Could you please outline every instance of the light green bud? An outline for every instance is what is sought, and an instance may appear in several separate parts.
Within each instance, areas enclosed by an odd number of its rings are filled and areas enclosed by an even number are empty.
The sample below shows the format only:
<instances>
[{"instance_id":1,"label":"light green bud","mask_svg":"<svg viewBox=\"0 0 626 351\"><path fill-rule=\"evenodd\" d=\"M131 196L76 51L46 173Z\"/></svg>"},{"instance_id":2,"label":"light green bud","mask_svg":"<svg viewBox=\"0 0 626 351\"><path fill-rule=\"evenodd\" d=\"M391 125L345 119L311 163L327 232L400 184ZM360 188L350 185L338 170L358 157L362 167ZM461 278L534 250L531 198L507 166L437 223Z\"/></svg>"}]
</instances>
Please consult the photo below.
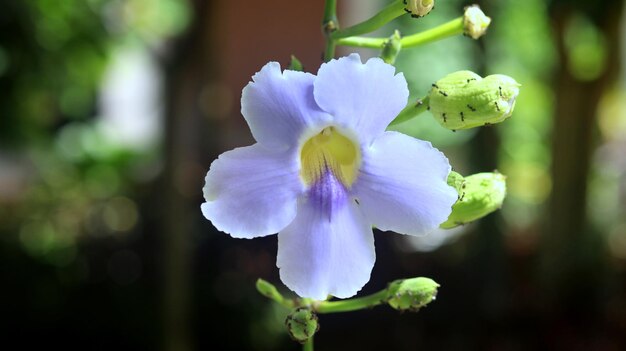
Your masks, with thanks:
<instances>
[{"instance_id":1,"label":"light green bud","mask_svg":"<svg viewBox=\"0 0 626 351\"><path fill-rule=\"evenodd\" d=\"M457 172L451 171L448 176L447 180L447 184L455 189L459 195L459 199L464 188L465 186L465 181L463 176Z\"/></svg>"},{"instance_id":2,"label":"light green bud","mask_svg":"<svg viewBox=\"0 0 626 351\"><path fill-rule=\"evenodd\" d=\"M440 225L441 228L447 229L471 222L487 215L495 211L501 207L506 194L506 183L505 176L496 172L494 173L480 173L465 177L464 187L462 189L459 200L453 205L451 213L447 221Z\"/></svg>"},{"instance_id":3,"label":"light green bud","mask_svg":"<svg viewBox=\"0 0 626 351\"><path fill-rule=\"evenodd\" d=\"M295 55L291 55L291 58L290 63L287 69L295 71L304 71L304 68L301 62Z\"/></svg>"},{"instance_id":4,"label":"light green bud","mask_svg":"<svg viewBox=\"0 0 626 351\"><path fill-rule=\"evenodd\" d=\"M470 71L457 71L446 76L433 84L429 94L429 109L438 122L445 128L453 130L467 129L485 125L500 123L512 115L520 85L512 78L501 74L492 75L482 78L478 75Z\"/></svg>"},{"instance_id":5,"label":"light green bud","mask_svg":"<svg viewBox=\"0 0 626 351\"><path fill-rule=\"evenodd\" d=\"M258 292L267 297L273 300L278 301L283 299L283 296L282 296L274 285L264 280L259 278L256 283L256 287Z\"/></svg>"},{"instance_id":6,"label":"light green bud","mask_svg":"<svg viewBox=\"0 0 626 351\"><path fill-rule=\"evenodd\" d=\"M411 17L418 18L425 16L429 13L434 9L434 0L403 0L404 4L406 5L405 10L406 12L411 14Z\"/></svg>"},{"instance_id":7,"label":"light green bud","mask_svg":"<svg viewBox=\"0 0 626 351\"><path fill-rule=\"evenodd\" d=\"M421 308L428 304L436 298L437 290L440 285L431 279L423 277L419 277L417 278L413 278L401 280L397 280L389 284L388 291L388 304L393 308L397 310L403 311L407 310L416 312Z\"/></svg>"},{"instance_id":8,"label":"light green bud","mask_svg":"<svg viewBox=\"0 0 626 351\"><path fill-rule=\"evenodd\" d=\"M401 36L399 30L395 30L393 34L389 37L387 41L386 40L382 49L380 57L385 61L383 62L393 65L402 47L401 40L400 42Z\"/></svg>"},{"instance_id":9,"label":"light green bud","mask_svg":"<svg viewBox=\"0 0 626 351\"><path fill-rule=\"evenodd\" d=\"M318 317L311 309L304 307L299 307L287 316L285 323L289 334L293 340L304 343L316 333L319 329Z\"/></svg>"},{"instance_id":10,"label":"light green bud","mask_svg":"<svg viewBox=\"0 0 626 351\"><path fill-rule=\"evenodd\" d=\"M491 18L486 16L482 11L478 5L470 5L465 8L464 16L463 20L464 30L464 35L468 36L474 39L478 39L480 37L485 34L488 27L491 22Z\"/></svg>"}]
</instances>

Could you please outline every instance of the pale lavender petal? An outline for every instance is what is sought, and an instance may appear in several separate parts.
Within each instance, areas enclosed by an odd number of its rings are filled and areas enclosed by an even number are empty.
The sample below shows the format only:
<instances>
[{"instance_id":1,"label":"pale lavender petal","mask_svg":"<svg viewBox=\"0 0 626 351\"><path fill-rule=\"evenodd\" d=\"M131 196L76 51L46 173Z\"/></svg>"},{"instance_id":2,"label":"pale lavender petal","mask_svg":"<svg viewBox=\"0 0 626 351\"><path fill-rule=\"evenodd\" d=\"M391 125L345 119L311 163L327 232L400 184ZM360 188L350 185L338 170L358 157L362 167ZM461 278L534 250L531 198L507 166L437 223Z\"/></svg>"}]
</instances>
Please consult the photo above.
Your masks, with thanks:
<instances>
[{"instance_id":1,"label":"pale lavender petal","mask_svg":"<svg viewBox=\"0 0 626 351\"><path fill-rule=\"evenodd\" d=\"M308 195L302 198L298 206L298 214L294 221L278 234L278 250L277 265L280 269L280 275L282 282L300 296L323 300L329 295L345 298L355 295L369 279L375 261L374 240L371 226L365 219L355 202L348 194L345 188L331 173L326 173L311 189Z\"/></svg>"},{"instance_id":2,"label":"pale lavender petal","mask_svg":"<svg viewBox=\"0 0 626 351\"><path fill-rule=\"evenodd\" d=\"M424 234L436 228L447 219L458 196L456 190L447 185L447 177L450 171L450 166L446 157L429 143L395 132L386 132L374 141L371 146L363 150L363 162L357 180L353 186L352 191L357 198L366 217L373 225L382 230L391 230L399 233L414 235Z\"/></svg>"},{"instance_id":3,"label":"pale lavender petal","mask_svg":"<svg viewBox=\"0 0 626 351\"><path fill-rule=\"evenodd\" d=\"M282 73L280 66L277 62L269 62L257 73L253 76L253 80L243 90L241 102L241 111L247 122L255 139L260 143L280 147L287 147L296 145L303 132L309 127L315 128L327 124L331 117L320 109L313 98L313 83L315 76L309 73L286 70Z\"/></svg>"},{"instance_id":4,"label":"pale lavender petal","mask_svg":"<svg viewBox=\"0 0 626 351\"><path fill-rule=\"evenodd\" d=\"M297 197L304 192L304 187L299 177L299 165L296 154L293 150L281 151L256 144L251 146L236 149L226 152L213 162L206 176L203 191L206 202L201 207L204 216L211 221L216 228L237 238L252 238L276 233L286 227L296 217Z\"/></svg>"},{"instance_id":5,"label":"pale lavender petal","mask_svg":"<svg viewBox=\"0 0 626 351\"><path fill-rule=\"evenodd\" d=\"M318 105L333 116L336 124L358 132L359 137L364 143L368 144L385 130L390 123L406 105L409 94L406 81L402 73L396 74L394 66L385 63L379 58L371 58L363 65L358 54L352 54L324 64L320 67L317 78L314 83L314 95Z\"/></svg>"}]
</instances>

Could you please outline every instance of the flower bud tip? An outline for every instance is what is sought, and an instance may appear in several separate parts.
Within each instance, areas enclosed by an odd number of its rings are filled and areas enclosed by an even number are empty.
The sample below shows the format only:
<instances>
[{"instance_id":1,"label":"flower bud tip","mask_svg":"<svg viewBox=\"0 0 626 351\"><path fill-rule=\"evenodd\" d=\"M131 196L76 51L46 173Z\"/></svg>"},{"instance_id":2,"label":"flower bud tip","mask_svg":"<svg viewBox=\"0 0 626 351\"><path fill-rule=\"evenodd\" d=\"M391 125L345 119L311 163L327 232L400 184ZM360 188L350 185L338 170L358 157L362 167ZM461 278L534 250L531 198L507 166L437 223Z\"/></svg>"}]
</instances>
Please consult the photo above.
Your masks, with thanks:
<instances>
[{"instance_id":1,"label":"flower bud tip","mask_svg":"<svg viewBox=\"0 0 626 351\"><path fill-rule=\"evenodd\" d=\"M299 307L289 314L285 321L288 332L292 339L301 343L304 343L316 333L319 329L318 317L313 311L305 307Z\"/></svg>"},{"instance_id":2,"label":"flower bud tip","mask_svg":"<svg viewBox=\"0 0 626 351\"><path fill-rule=\"evenodd\" d=\"M464 34L474 39L477 39L486 33L486 31L491 22L491 18L486 16L482 11L478 5L470 5L465 8L464 16L463 20L464 28Z\"/></svg>"},{"instance_id":3,"label":"flower bud tip","mask_svg":"<svg viewBox=\"0 0 626 351\"><path fill-rule=\"evenodd\" d=\"M430 278L419 277L417 278L413 278L401 280L397 280L391 283L388 288L388 304L394 309L402 311L417 311L431 302L436 299L437 290L440 285Z\"/></svg>"},{"instance_id":4,"label":"flower bud tip","mask_svg":"<svg viewBox=\"0 0 626 351\"><path fill-rule=\"evenodd\" d=\"M404 4L406 5L405 10L406 12L411 14L411 17L418 18L424 17L431 12L434 8L434 0L404 0Z\"/></svg>"},{"instance_id":5,"label":"flower bud tip","mask_svg":"<svg viewBox=\"0 0 626 351\"><path fill-rule=\"evenodd\" d=\"M453 205L452 212L447 221L439 226L444 229L452 228L481 218L501 208L503 202L506 194L506 177L497 172L491 173L480 173L465 177L465 186L460 194L459 200Z\"/></svg>"}]
</instances>

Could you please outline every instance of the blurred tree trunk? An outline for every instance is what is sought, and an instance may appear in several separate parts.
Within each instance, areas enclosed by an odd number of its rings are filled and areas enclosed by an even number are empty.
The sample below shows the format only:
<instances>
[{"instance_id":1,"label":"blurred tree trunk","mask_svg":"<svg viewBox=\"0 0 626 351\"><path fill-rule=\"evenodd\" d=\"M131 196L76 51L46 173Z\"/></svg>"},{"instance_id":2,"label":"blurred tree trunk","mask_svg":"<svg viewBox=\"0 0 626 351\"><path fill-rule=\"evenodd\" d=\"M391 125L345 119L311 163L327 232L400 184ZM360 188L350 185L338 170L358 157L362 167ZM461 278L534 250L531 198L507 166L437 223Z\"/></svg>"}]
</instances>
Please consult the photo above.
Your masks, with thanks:
<instances>
[{"instance_id":1,"label":"blurred tree trunk","mask_svg":"<svg viewBox=\"0 0 626 351\"><path fill-rule=\"evenodd\" d=\"M211 132L215 130L201 107L201 95L208 85L215 80L215 69L214 40L215 30L213 14L215 13L216 1L196 0L190 3L191 11L194 17L188 31L174 42L170 52L172 56L164 59L166 106L164 152L165 160L161 186L163 197L159 199L161 215L161 241L163 280L163 348L168 351L187 351L193 349L191 330L191 307L192 295L191 283L193 250L192 243L193 219L199 216L199 204L196 200L201 192L203 173L207 165L206 161L215 153L216 147Z\"/></svg>"},{"instance_id":2,"label":"blurred tree trunk","mask_svg":"<svg viewBox=\"0 0 626 351\"><path fill-rule=\"evenodd\" d=\"M578 316L598 312L598 303L593 300L599 296L595 285L602 277L603 253L602 238L591 234L587 221L587 186L596 129L597 109L601 98L616 80L619 69L620 23L622 12L623 0L605 1L552 1L550 11L560 63L555 73L554 88L556 101L552 137L552 171L553 186L550 199L546 230L543 236L541 271L545 288L550 300L549 304L557 315L574 313ZM586 14L604 36L607 55L603 72L596 79L583 81L574 76L568 68L568 50L566 40L566 30L575 14ZM590 306L590 311L580 311L580 306Z\"/></svg>"}]
</instances>

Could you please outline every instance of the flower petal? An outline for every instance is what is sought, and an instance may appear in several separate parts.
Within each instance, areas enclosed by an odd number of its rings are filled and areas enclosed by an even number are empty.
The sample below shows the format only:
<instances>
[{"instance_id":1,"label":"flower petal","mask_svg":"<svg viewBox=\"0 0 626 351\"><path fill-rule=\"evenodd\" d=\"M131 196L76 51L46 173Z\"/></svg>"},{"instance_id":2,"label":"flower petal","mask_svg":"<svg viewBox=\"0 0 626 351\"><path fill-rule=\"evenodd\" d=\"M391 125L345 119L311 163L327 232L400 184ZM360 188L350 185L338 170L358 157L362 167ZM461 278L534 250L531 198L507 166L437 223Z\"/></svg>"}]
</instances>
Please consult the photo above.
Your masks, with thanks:
<instances>
[{"instance_id":1,"label":"flower petal","mask_svg":"<svg viewBox=\"0 0 626 351\"><path fill-rule=\"evenodd\" d=\"M358 54L350 55L324 64L320 67L317 78L314 83L314 94L317 104L325 111L333 115L337 124L343 127L357 131L360 139L367 144L384 131L390 123L406 105L409 94L406 81L402 73L396 75L394 66L384 63L380 58L371 58L363 65Z\"/></svg>"},{"instance_id":2,"label":"flower petal","mask_svg":"<svg viewBox=\"0 0 626 351\"><path fill-rule=\"evenodd\" d=\"M355 295L369 279L375 261L374 240L372 230L354 201L340 182L330 172L314 185L308 195L299 201L298 214L294 221L278 234L278 250L277 265L280 269L281 280L300 296L323 300L329 295L345 298Z\"/></svg>"},{"instance_id":3,"label":"flower petal","mask_svg":"<svg viewBox=\"0 0 626 351\"><path fill-rule=\"evenodd\" d=\"M206 202L201 207L204 216L211 221L216 228L237 238L252 238L276 233L286 227L296 217L297 197L304 192L304 187L299 177L297 158L292 150L282 151L268 148L260 144L236 149L226 152L213 162L206 176L203 191Z\"/></svg>"},{"instance_id":4,"label":"flower petal","mask_svg":"<svg viewBox=\"0 0 626 351\"><path fill-rule=\"evenodd\" d=\"M257 73L253 76L253 80L243 89L241 103L241 111L247 122L255 139L260 143L282 147L292 146L296 144L303 131L308 127L316 127L327 123L332 118L320 109L313 98L313 83L315 76L309 73L286 70L282 73L280 66L277 62L269 62Z\"/></svg>"},{"instance_id":5,"label":"flower petal","mask_svg":"<svg viewBox=\"0 0 626 351\"><path fill-rule=\"evenodd\" d=\"M450 166L446 157L429 143L395 132L386 132L376 139L369 148L364 149L363 162L357 180L352 189L366 217L380 230L391 230L399 233L414 235L424 234L436 228L447 219L458 196L456 190L447 185L447 177L450 171Z\"/></svg>"}]
</instances>

